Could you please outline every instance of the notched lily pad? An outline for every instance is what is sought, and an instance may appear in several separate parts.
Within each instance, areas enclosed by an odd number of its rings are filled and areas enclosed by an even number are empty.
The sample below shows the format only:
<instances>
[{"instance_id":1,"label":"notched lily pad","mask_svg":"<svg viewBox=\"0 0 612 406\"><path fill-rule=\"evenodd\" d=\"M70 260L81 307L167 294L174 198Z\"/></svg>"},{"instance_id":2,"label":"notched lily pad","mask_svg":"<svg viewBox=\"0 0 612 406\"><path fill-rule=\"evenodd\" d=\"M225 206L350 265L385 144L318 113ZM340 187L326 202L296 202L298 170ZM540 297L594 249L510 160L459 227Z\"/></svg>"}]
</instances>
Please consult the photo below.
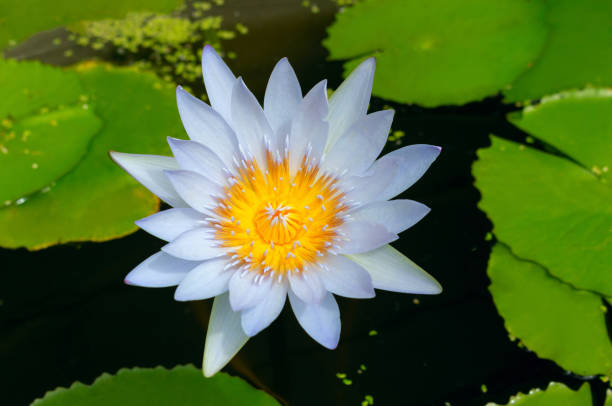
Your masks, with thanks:
<instances>
[{"instance_id":1,"label":"notched lily pad","mask_svg":"<svg viewBox=\"0 0 612 406\"><path fill-rule=\"evenodd\" d=\"M37 249L59 243L73 241L102 241L125 235L136 230L134 220L151 214L158 209L159 200L113 163L107 154L109 150L148 154L170 155L165 136L185 137L176 108L174 88L151 74L139 72L129 68L116 68L86 64L75 69L85 90L90 97L91 106L104 122L102 129L95 136L89 145L87 154L72 171L58 180L48 192L33 195L20 205L14 205L0 209L0 245L11 248L22 247Z\"/></svg>"},{"instance_id":2,"label":"notched lily pad","mask_svg":"<svg viewBox=\"0 0 612 406\"><path fill-rule=\"evenodd\" d=\"M389 0L382 1L364 0L337 14L336 21L329 29L329 36L324 42L334 60L351 59L345 66L345 73L350 72L363 56L377 56L377 70L374 82L373 93L378 96L399 102L435 106L449 104L462 104L495 94L508 85L536 59L544 44L547 33L544 2L539 0L504 0L492 2L485 0L451 1L447 0L421 1Z\"/></svg>"},{"instance_id":3,"label":"notched lily pad","mask_svg":"<svg viewBox=\"0 0 612 406\"><path fill-rule=\"evenodd\" d=\"M612 2L597 0L548 0L548 19L550 31L546 44L540 56L535 62L533 67L517 78L512 87L504 92L505 100L511 102L520 102L538 98L567 89L579 89L588 85L597 87L612 86L612 33L609 22L612 18Z\"/></svg>"},{"instance_id":4,"label":"notched lily pad","mask_svg":"<svg viewBox=\"0 0 612 406\"><path fill-rule=\"evenodd\" d=\"M573 391L561 383L551 382L546 390L535 389L526 394L520 393L512 397L506 405L527 406L556 406L560 405L569 406L592 406L592 401L589 386L585 384L580 387L578 391ZM500 406L490 402L487 406Z\"/></svg>"},{"instance_id":5,"label":"notched lily pad","mask_svg":"<svg viewBox=\"0 0 612 406\"><path fill-rule=\"evenodd\" d=\"M530 349L536 352L540 357L553 360L566 369L582 375L612 374L612 346L606 329L605 312L601 296L591 292L577 289L551 276L546 269L536 263L515 257L508 247L499 243L494 246L489 263L488 274L491 281L490 290L497 308L504 319L506 327L511 335L519 338ZM566 404L561 401L555 404Z\"/></svg>"},{"instance_id":6,"label":"notched lily pad","mask_svg":"<svg viewBox=\"0 0 612 406\"><path fill-rule=\"evenodd\" d=\"M239 378L220 373L211 378L203 378L201 371L192 366L179 366L170 370L160 367L152 369L137 368L120 370L116 375L103 374L91 386L76 382L69 388L59 388L46 394L43 398L34 401L31 406L79 406L83 405L94 406L122 405L137 406L215 406L219 405L230 406L279 406L278 402L261 390L255 389Z\"/></svg>"},{"instance_id":7,"label":"notched lily pad","mask_svg":"<svg viewBox=\"0 0 612 406\"><path fill-rule=\"evenodd\" d=\"M73 168L83 156L91 139L101 126L101 122L88 105L82 102L84 90L75 74L34 62L18 62L0 60L0 87L4 93L0 104L0 169L4 175L0 179L0 203L8 204L44 188Z\"/></svg>"}]
</instances>

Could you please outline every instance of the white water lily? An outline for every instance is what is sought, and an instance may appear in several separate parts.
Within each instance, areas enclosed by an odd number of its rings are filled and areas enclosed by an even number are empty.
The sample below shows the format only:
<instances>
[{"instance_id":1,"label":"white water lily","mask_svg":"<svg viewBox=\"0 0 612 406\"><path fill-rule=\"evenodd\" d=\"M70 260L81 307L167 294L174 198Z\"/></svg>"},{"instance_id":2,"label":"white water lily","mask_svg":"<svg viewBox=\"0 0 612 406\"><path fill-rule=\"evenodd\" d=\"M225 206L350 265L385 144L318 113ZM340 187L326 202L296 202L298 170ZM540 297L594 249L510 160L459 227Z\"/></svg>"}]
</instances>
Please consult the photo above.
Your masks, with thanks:
<instances>
[{"instance_id":1,"label":"white water lily","mask_svg":"<svg viewBox=\"0 0 612 406\"><path fill-rule=\"evenodd\" d=\"M430 209L413 200L390 200L415 183L437 157L441 148L429 145L410 145L377 159L386 142L394 112L385 110L367 114L376 60L367 58L328 99L325 80L314 86L304 97L294 71L286 58L277 63L267 85L263 109L241 79L236 78L212 47L204 48L202 60L204 80L211 107L177 87L178 110L190 140L168 139L174 157L143 155L111 152L113 159L143 185L172 207L136 222L144 231L169 242L127 275L127 284L149 287L177 286L174 299L181 301L215 298L206 339L203 364L204 375L211 376L221 369L249 339L275 321L288 298L299 323L312 338L330 350L338 346L341 324L335 295L353 298L373 298L377 289L407 293L438 294L442 287L427 273L388 244L398 238L398 234L421 220Z\"/></svg>"}]
</instances>

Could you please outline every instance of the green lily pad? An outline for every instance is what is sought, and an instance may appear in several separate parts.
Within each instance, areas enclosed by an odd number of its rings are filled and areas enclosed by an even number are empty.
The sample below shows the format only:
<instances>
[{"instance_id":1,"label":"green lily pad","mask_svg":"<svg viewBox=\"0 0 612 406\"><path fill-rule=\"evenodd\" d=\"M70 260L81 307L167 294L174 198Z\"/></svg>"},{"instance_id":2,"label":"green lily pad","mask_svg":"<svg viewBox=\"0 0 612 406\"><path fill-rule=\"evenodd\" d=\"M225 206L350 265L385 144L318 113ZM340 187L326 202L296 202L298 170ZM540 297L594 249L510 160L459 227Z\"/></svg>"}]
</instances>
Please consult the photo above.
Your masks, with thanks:
<instances>
[{"instance_id":1,"label":"green lily pad","mask_svg":"<svg viewBox=\"0 0 612 406\"><path fill-rule=\"evenodd\" d=\"M582 385L577 392L568 388L561 383L551 382L546 390L535 389L526 394L519 393L511 398L507 405L524 406L591 406L592 402L591 394L588 385ZM498 404L490 403L486 406L495 406Z\"/></svg>"},{"instance_id":2,"label":"green lily pad","mask_svg":"<svg viewBox=\"0 0 612 406\"><path fill-rule=\"evenodd\" d=\"M537 98L567 89L578 89L587 86L612 86L612 31L609 26L612 15L612 2L597 0L549 0L548 22L550 27L549 37L540 57L529 70L517 78L510 89L504 92L506 102L520 102Z\"/></svg>"},{"instance_id":3,"label":"green lily pad","mask_svg":"<svg viewBox=\"0 0 612 406\"><path fill-rule=\"evenodd\" d=\"M450 0L415 1L397 0L364 0L338 14L335 22L328 30L329 36L323 43L329 49L331 60L351 59L345 66L345 73L350 72L360 60L367 56L377 56L377 70L374 81L373 94L387 99L405 103L416 103L426 106L467 103L495 94L508 85L536 59L544 44L547 33L544 2L537 0L502 0L493 2L485 0L454 1Z\"/></svg>"},{"instance_id":4,"label":"green lily pad","mask_svg":"<svg viewBox=\"0 0 612 406\"><path fill-rule=\"evenodd\" d=\"M540 357L553 360L566 369L582 375L612 374L612 344L609 339L605 321L605 308L602 302L602 297L589 291L579 290L551 276L546 269L534 262L517 258L512 253L510 249L499 243L494 246L489 263L488 274L491 281L490 290L497 308L505 321L506 328L512 336L517 337L530 349L536 352Z\"/></svg>"},{"instance_id":5,"label":"green lily pad","mask_svg":"<svg viewBox=\"0 0 612 406\"><path fill-rule=\"evenodd\" d=\"M612 261L612 204L612 188L602 179L569 160L492 136L492 147L478 151L479 160L472 166L477 188L482 192L482 199L479 205L494 222L494 232L499 240L508 242L517 256L535 261L548 269L552 274L577 287L597 292L604 296L612 296L612 274L610 268ZM594 146L605 144L605 140L592 139Z\"/></svg>"},{"instance_id":6,"label":"green lily pad","mask_svg":"<svg viewBox=\"0 0 612 406\"><path fill-rule=\"evenodd\" d=\"M121 17L130 11L157 11L164 12L172 10L181 4L181 0L90 0L85 2L76 0L51 1L43 0L5 0L0 3L0 49L24 39L35 33L53 28L78 22L82 20L91 20L105 18Z\"/></svg>"},{"instance_id":7,"label":"green lily pad","mask_svg":"<svg viewBox=\"0 0 612 406\"><path fill-rule=\"evenodd\" d=\"M239 378L220 373L211 378L203 378L201 371L192 366L179 366L170 370L160 367L152 369L137 368L120 370L116 375L103 374L91 386L76 382L69 388L59 388L46 394L44 398L35 400L31 406L64 406L79 405L98 406L118 405L141 406L220 406L276 406L280 404L262 390L255 389Z\"/></svg>"},{"instance_id":8,"label":"green lily pad","mask_svg":"<svg viewBox=\"0 0 612 406\"><path fill-rule=\"evenodd\" d=\"M136 230L133 220L152 214L158 209L159 200L112 162L108 155L109 150L138 153L170 155L165 136L180 137L184 134L176 108L174 88L151 74L139 72L129 68L115 68L90 64L81 66L76 70L85 90L90 97L92 107L104 122L103 128L91 141L87 154L73 170L59 180L49 191L31 196L22 205L13 205L0 209L0 245L9 248L25 247L29 249L38 249L58 243L73 241L102 241L125 235Z\"/></svg>"},{"instance_id":9,"label":"green lily pad","mask_svg":"<svg viewBox=\"0 0 612 406\"><path fill-rule=\"evenodd\" d=\"M0 177L0 202L9 203L44 188L74 167L83 156L92 137L100 128L101 122L85 103L80 102L84 92L76 75L33 62L17 63L13 61L0 60L0 88L4 94L0 103L0 169L2 173L11 175Z\"/></svg>"}]
</instances>

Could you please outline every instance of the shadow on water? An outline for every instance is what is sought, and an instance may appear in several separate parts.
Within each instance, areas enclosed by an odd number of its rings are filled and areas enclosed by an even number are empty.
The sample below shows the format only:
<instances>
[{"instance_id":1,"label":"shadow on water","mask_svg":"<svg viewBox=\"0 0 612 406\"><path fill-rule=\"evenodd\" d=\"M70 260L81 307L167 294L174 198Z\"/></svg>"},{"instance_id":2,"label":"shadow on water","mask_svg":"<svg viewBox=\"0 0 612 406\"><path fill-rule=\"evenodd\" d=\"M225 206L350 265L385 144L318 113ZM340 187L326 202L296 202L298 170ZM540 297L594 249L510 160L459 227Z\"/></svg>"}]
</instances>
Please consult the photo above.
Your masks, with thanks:
<instances>
[{"instance_id":1,"label":"shadow on water","mask_svg":"<svg viewBox=\"0 0 612 406\"><path fill-rule=\"evenodd\" d=\"M431 110L398 105L393 128L406 132L401 144L427 143L443 146L442 154L424 178L402 196L427 204L433 210L424 220L405 233L396 247L436 277L446 289L440 296L430 297L379 292L374 300L339 299L343 323L340 346L332 352L316 344L301 330L288 307L271 327L252 339L225 370L240 375L276 395L284 404L297 405L359 404L369 394L379 405L482 405L488 401L506 402L509 395L558 380L576 388L580 381L510 341L488 292L486 269L491 244L484 239L492 224L476 206L480 196L472 184L471 167L477 149L488 145L491 132L514 139L525 136L506 121L505 115L510 109L494 98L466 106ZM37 252L0 250L3 271L0 276L0 360L4 373L0 389L7 405L22 405L58 386L68 386L77 380L90 383L103 372L113 373L123 367L186 364L200 364L211 301L180 303L173 301L171 289L144 289L123 285L124 274L161 247L161 242L141 231L111 242L61 245ZM257 95L262 95L271 68L280 57L288 56L306 90L325 77L333 89L341 82L341 64L326 62L326 51L320 44L333 17L334 8L322 5L320 14L313 15L296 1L229 1L224 11L227 23L240 21L249 25L250 33L233 41L230 48L239 55L231 64ZM48 62L57 62L57 55L40 51L36 57ZM387 103L374 98L371 109L378 110ZM335 376L344 372L353 384L347 385ZM27 44L18 51L27 56Z\"/></svg>"}]
</instances>

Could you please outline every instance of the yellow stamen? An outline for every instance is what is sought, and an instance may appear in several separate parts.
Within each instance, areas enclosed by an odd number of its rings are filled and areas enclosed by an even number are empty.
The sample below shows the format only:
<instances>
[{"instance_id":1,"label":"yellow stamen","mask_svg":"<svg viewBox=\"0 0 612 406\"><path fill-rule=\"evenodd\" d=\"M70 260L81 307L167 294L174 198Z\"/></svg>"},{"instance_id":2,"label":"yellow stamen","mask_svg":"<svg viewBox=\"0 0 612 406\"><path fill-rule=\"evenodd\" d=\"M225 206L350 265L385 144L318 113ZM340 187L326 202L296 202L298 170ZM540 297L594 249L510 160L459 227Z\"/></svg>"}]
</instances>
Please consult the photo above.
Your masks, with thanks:
<instances>
[{"instance_id":1,"label":"yellow stamen","mask_svg":"<svg viewBox=\"0 0 612 406\"><path fill-rule=\"evenodd\" d=\"M237 267L242 267L260 274L275 273L282 276L292 271L301 272L308 263L315 263L335 242L338 237L337 228L343 223L342 216L347 207L342 204L343 194L336 186L337 179L333 176L322 172L318 166L302 161L302 166L294 176L289 175L289 157L276 161L269 152L266 161L267 170L262 170L255 161L243 162L237 170L238 175L231 180L214 211L219 219L213 221L216 231L216 238L222 246L231 250Z\"/></svg>"}]
</instances>

